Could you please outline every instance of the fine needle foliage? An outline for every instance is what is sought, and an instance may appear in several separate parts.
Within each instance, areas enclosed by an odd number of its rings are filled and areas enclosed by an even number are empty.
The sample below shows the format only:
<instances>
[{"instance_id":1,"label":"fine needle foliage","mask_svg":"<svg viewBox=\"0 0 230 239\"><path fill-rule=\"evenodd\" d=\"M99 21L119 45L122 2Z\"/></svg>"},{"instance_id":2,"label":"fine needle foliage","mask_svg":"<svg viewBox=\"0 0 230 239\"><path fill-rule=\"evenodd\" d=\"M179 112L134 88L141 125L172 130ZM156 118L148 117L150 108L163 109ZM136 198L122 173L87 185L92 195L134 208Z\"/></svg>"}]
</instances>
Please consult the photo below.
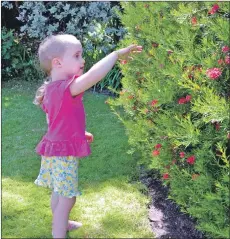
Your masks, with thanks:
<instances>
[{"instance_id":1,"label":"fine needle foliage","mask_svg":"<svg viewBox=\"0 0 230 239\"><path fill-rule=\"evenodd\" d=\"M229 3L225 2L156 2L121 2L125 13L120 15L121 20L128 32L124 40L120 41L120 47L134 43L143 46L143 51L131 60L120 65L124 76L121 81L123 88L120 92L116 92L120 96L116 99L109 99L109 103L114 112L125 126L131 147L130 154L138 151L142 154L138 162L150 168L158 169L162 176L162 182L170 187L170 197L180 205L183 211L187 212L197 220L198 228L205 232L209 238L229 238L229 169L230 147L230 128L229 124L230 114L230 87L229 68L230 64L229 31Z\"/></svg>"}]
</instances>

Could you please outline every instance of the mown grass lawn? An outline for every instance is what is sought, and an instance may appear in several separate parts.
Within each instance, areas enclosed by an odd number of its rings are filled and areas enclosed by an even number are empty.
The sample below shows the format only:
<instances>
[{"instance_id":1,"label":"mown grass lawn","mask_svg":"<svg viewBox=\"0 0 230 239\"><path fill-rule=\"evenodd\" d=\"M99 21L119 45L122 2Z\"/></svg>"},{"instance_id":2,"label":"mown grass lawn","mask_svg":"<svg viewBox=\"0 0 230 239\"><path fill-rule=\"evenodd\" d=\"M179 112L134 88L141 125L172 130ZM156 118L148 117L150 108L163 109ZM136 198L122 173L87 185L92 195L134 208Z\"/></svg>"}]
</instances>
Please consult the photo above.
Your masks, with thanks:
<instances>
[{"instance_id":1,"label":"mown grass lawn","mask_svg":"<svg viewBox=\"0 0 230 239\"><path fill-rule=\"evenodd\" d=\"M92 155L81 160L79 170L79 186L83 194L78 198L75 206L71 213L71 219L81 221L84 225L81 229L69 233L68 238L154 238L149 224L147 205L150 199L145 194L141 193L143 186L138 182L137 169L135 158L126 153L129 148L123 125L104 102L109 97L102 95L86 92L84 96L87 124L87 131L93 133L95 142L91 145ZM12 82L3 85L2 90L2 238L51 238L50 190L33 184L40 170L40 157L35 152L35 147L47 129L44 113L31 103L37 86L28 82L22 83Z\"/></svg>"}]
</instances>

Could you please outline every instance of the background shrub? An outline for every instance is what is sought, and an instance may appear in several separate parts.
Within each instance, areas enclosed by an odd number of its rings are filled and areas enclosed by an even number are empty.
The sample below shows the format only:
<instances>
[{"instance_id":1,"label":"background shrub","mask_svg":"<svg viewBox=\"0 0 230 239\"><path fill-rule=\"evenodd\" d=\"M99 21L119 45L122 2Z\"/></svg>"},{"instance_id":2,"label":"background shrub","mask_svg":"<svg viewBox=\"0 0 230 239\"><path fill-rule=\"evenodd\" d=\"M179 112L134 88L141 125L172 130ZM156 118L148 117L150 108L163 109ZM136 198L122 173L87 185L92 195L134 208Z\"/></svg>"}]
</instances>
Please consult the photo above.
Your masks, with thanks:
<instances>
[{"instance_id":1,"label":"background shrub","mask_svg":"<svg viewBox=\"0 0 230 239\"><path fill-rule=\"evenodd\" d=\"M20 80L42 79L44 77L44 73L39 69L39 64L36 58L32 52L31 53L31 48L26 47L23 42L22 38L17 35L14 30L8 30L3 27L1 33L1 40L2 44L1 59L2 80L7 81L13 78L16 78Z\"/></svg>"},{"instance_id":2,"label":"background shrub","mask_svg":"<svg viewBox=\"0 0 230 239\"><path fill-rule=\"evenodd\" d=\"M94 64L114 49L119 40L125 35L126 31L121 24L116 12L122 10L118 2L51 2L21 2L17 6L5 1L1 3L4 8L11 9L16 6L20 15L17 18L22 25L20 28L19 36L26 47L24 49L29 48L32 54L36 55L39 43L47 36L52 34L63 33L73 34L82 42L84 50L84 57L86 61L85 71L87 71ZM110 79L108 75L103 81L101 81L94 87L102 89L109 85L116 88L120 87L120 79L119 75L120 70L116 67L113 70L114 77ZM18 55L13 57L15 57L19 60Z\"/></svg>"}]
</instances>

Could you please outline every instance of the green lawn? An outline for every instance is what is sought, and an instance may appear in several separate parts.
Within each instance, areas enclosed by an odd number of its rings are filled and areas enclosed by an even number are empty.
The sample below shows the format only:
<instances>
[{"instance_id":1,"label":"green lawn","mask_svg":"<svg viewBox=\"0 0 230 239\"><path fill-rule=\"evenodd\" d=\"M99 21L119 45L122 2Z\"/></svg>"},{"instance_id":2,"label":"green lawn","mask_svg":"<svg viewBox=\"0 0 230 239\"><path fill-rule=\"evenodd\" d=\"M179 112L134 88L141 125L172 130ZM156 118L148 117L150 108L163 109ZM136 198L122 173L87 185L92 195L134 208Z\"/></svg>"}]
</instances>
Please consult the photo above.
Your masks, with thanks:
<instances>
[{"instance_id":1,"label":"green lawn","mask_svg":"<svg viewBox=\"0 0 230 239\"><path fill-rule=\"evenodd\" d=\"M150 201L143 192L143 186L137 180L137 170L135 158L126 153L129 148L123 125L104 102L109 97L102 95L86 92L84 96L87 124L87 131L93 133L95 142L91 145L92 155L81 160L79 170L79 186L83 194L78 198L75 206L71 213L71 219L81 221L84 225L81 229L69 233L68 238L153 238L148 219L148 212L146 204ZM2 90L2 238L51 238L50 190L35 185L34 181L39 173L40 165L40 157L35 152L35 147L45 132L47 127L44 113L32 103L36 87L27 82L21 83L12 82L3 85Z\"/></svg>"}]
</instances>

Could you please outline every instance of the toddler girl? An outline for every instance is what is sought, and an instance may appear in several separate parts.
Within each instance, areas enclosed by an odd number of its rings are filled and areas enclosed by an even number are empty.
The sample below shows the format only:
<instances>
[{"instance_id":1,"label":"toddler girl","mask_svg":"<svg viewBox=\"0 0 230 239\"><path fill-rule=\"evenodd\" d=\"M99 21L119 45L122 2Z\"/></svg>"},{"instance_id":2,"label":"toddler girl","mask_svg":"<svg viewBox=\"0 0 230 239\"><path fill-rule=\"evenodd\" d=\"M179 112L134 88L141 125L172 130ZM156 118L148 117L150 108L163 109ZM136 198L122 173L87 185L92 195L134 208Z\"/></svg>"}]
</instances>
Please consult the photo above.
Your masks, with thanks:
<instances>
[{"instance_id":1,"label":"toddler girl","mask_svg":"<svg viewBox=\"0 0 230 239\"><path fill-rule=\"evenodd\" d=\"M75 203L76 198L79 194L78 187L78 173L79 159L87 156L91 154L89 143L93 142L93 135L85 131L85 115L84 106L82 100L84 92L105 77L120 57L127 60L130 52L141 52L142 47L134 45L112 52L93 66L89 71L83 74L85 61L82 57L83 50L80 41L72 35L63 34L48 37L40 44L38 52L41 68L48 74L49 78L37 91L34 104L39 105L46 114L48 126L47 132L37 146L36 151L42 158L40 172L35 182L36 185L52 188L51 202L51 206L53 218L52 223L52 234L54 238L65 238L67 231L73 230L82 226L81 222L69 221L69 214Z\"/></svg>"}]
</instances>

